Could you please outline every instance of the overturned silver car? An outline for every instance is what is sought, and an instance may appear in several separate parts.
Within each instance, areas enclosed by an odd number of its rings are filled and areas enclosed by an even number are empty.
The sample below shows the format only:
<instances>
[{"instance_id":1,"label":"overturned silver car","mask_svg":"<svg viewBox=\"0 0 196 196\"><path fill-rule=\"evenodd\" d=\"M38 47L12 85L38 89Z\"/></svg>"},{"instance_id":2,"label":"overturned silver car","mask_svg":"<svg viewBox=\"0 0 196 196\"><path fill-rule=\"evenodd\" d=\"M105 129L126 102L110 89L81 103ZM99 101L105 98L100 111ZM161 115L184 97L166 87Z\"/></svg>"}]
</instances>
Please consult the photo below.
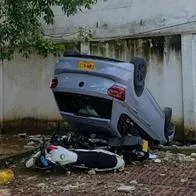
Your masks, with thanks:
<instances>
[{"instance_id":1,"label":"overturned silver car","mask_svg":"<svg viewBox=\"0 0 196 196\"><path fill-rule=\"evenodd\" d=\"M55 99L59 108L61 116L73 126L79 129L84 133L90 135L94 134L112 137L122 137L131 135L136 136L141 136L142 138L156 143L165 144L172 141L175 133L173 126L171 125L172 109L168 107L166 107L162 110L150 92L145 86L146 72L147 72L146 63L142 58L135 57L129 62L89 55L73 54L65 54L64 57L60 58L55 67L54 79L52 80L51 87L53 91Z\"/></svg>"}]
</instances>

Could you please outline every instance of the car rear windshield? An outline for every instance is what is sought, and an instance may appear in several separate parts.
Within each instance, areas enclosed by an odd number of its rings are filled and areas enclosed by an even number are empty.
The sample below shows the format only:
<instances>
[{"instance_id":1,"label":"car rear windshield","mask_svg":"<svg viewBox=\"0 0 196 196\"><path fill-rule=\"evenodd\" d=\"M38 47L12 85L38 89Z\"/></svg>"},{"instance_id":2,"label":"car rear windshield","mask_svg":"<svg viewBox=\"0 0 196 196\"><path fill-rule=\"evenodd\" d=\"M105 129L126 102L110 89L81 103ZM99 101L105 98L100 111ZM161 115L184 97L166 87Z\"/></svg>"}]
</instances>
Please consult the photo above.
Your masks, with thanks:
<instances>
[{"instance_id":1,"label":"car rear windshield","mask_svg":"<svg viewBox=\"0 0 196 196\"><path fill-rule=\"evenodd\" d=\"M112 101L107 99L102 98L93 96L85 95L71 93L59 92L54 92L54 95L58 106L61 112L65 112L74 114L82 116L96 117L98 118L111 119L112 107Z\"/></svg>"}]
</instances>

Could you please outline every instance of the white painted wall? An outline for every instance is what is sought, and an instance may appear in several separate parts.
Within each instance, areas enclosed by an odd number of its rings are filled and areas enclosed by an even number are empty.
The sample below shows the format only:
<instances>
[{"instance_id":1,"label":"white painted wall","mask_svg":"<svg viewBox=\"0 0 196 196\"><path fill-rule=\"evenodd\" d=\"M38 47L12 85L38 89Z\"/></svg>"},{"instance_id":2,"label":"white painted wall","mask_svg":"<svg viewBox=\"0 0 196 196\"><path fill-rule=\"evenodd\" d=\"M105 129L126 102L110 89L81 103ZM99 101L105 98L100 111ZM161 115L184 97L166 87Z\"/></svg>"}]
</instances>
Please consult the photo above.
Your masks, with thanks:
<instances>
[{"instance_id":1,"label":"white painted wall","mask_svg":"<svg viewBox=\"0 0 196 196\"><path fill-rule=\"evenodd\" d=\"M191 138L195 137L196 133L196 35L182 35L182 65L183 81L182 85L183 91L183 103L184 111L183 109L184 122L184 126L188 128L185 131L185 135L187 138Z\"/></svg>"},{"instance_id":2,"label":"white painted wall","mask_svg":"<svg viewBox=\"0 0 196 196\"><path fill-rule=\"evenodd\" d=\"M79 27L91 27L96 31L94 37L98 39L109 39L117 37L130 36L134 37L138 36L162 34L166 34L188 32L195 32L196 26L196 5L195 0L134 0L98 0L97 4L93 6L91 10L84 10L76 15L68 18L62 13L61 8L55 7L54 9L56 17L54 25L45 27L47 34L53 34L53 38L56 37L60 39L71 39L77 36L76 32L77 32Z\"/></svg>"},{"instance_id":3,"label":"white painted wall","mask_svg":"<svg viewBox=\"0 0 196 196\"><path fill-rule=\"evenodd\" d=\"M26 59L20 55L16 55L13 61L4 61L3 84L3 95L1 92L1 100L3 100L3 111L1 110L1 114L2 112L5 120L9 120L30 117L40 119L58 119L59 115L58 110L51 91L49 87L53 74L54 70L55 58L51 56L52 57L43 58L33 54L30 58Z\"/></svg>"}]
</instances>

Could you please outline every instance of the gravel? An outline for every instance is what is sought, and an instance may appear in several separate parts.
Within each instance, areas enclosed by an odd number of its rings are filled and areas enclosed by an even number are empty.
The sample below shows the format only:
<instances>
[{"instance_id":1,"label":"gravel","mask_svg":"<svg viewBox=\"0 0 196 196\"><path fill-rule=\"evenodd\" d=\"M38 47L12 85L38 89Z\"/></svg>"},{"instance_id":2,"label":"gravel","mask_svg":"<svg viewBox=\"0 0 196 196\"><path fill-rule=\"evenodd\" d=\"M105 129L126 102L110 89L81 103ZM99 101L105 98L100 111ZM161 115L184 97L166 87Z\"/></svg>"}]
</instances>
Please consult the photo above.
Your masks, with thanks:
<instances>
[{"instance_id":1,"label":"gravel","mask_svg":"<svg viewBox=\"0 0 196 196\"><path fill-rule=\"evenodd\" d=\"M77 169L65 170L59 170L55 173L41 170L31 170L25 169L20 160L13 168L15 175L15 179L10 184L0 187L0 193L3 196L6 194L11 195L18 196L22 195L41 196L45 195L50 196L72 195L76 196L85 195L109 195L113 196L130 195L143 196L152 195L171 196L175 195L179 196L194 195L196 192L196 161L189 161L179 162L178 156L187 157L187 155L184 156L175 154L165 153L157 151L156 155L162 162L157 163L152 160L141 162L135 162L132 164L127 164L124 171L118 172L111 171L109 172L95 172L95 174L89 174L88 170ZM168 161L162 160L167 156L169 157ZM4 190L5 194L2 193L1 190ZM90 170L91 172L95 170Z\"/></svg>"}]
</instances>

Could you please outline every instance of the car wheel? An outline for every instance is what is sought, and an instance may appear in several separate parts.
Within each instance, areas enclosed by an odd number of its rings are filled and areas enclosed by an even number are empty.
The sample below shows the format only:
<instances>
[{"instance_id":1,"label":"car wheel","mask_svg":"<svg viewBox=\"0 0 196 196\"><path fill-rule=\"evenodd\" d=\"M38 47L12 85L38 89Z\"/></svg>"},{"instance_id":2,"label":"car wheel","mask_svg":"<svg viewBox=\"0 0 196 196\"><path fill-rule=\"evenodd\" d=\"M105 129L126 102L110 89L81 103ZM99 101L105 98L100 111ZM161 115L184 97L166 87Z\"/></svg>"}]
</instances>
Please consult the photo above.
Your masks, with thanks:
<instances>
[{"instance_id":1,"label":"car wheel","mask_svg":"<svg viewBox=\"0 0 196 196\"><path fill-rule=\"evenodd\" d=\"M139 132L137 128L135 127L135 123L125 114L121 114L120 118L119 119L117 127L121 136L128 136L126 135L131 134L133 136L139 136Z\"/></svg>"},{"instance_id":2,"label":"car wheel","mask_svg":"<svg viewBox=\"0 0 196 196\"><path fill-rule=\"evenodd\" d=\"M147 67L146 63L144 59L137 57L133 57L135 58L131 59L131 63L134 64L134 86L135 92L137 96L141 96L142 93L144 89L145 84L145 80L147 72Z\"/></svg>"},{"instance_id":3,"label":"car wheel","mask_svg":"<svg viewBox=\"0 0 196 196\"><path fill-rule=\"evenodd\" d=\"M172 114L172 109L168 107L165 107L164 109L165 119L164 130L166 139L168 140L168 138L173 132L170 133L171 120Z\"/></svg>"}]
</instances>

